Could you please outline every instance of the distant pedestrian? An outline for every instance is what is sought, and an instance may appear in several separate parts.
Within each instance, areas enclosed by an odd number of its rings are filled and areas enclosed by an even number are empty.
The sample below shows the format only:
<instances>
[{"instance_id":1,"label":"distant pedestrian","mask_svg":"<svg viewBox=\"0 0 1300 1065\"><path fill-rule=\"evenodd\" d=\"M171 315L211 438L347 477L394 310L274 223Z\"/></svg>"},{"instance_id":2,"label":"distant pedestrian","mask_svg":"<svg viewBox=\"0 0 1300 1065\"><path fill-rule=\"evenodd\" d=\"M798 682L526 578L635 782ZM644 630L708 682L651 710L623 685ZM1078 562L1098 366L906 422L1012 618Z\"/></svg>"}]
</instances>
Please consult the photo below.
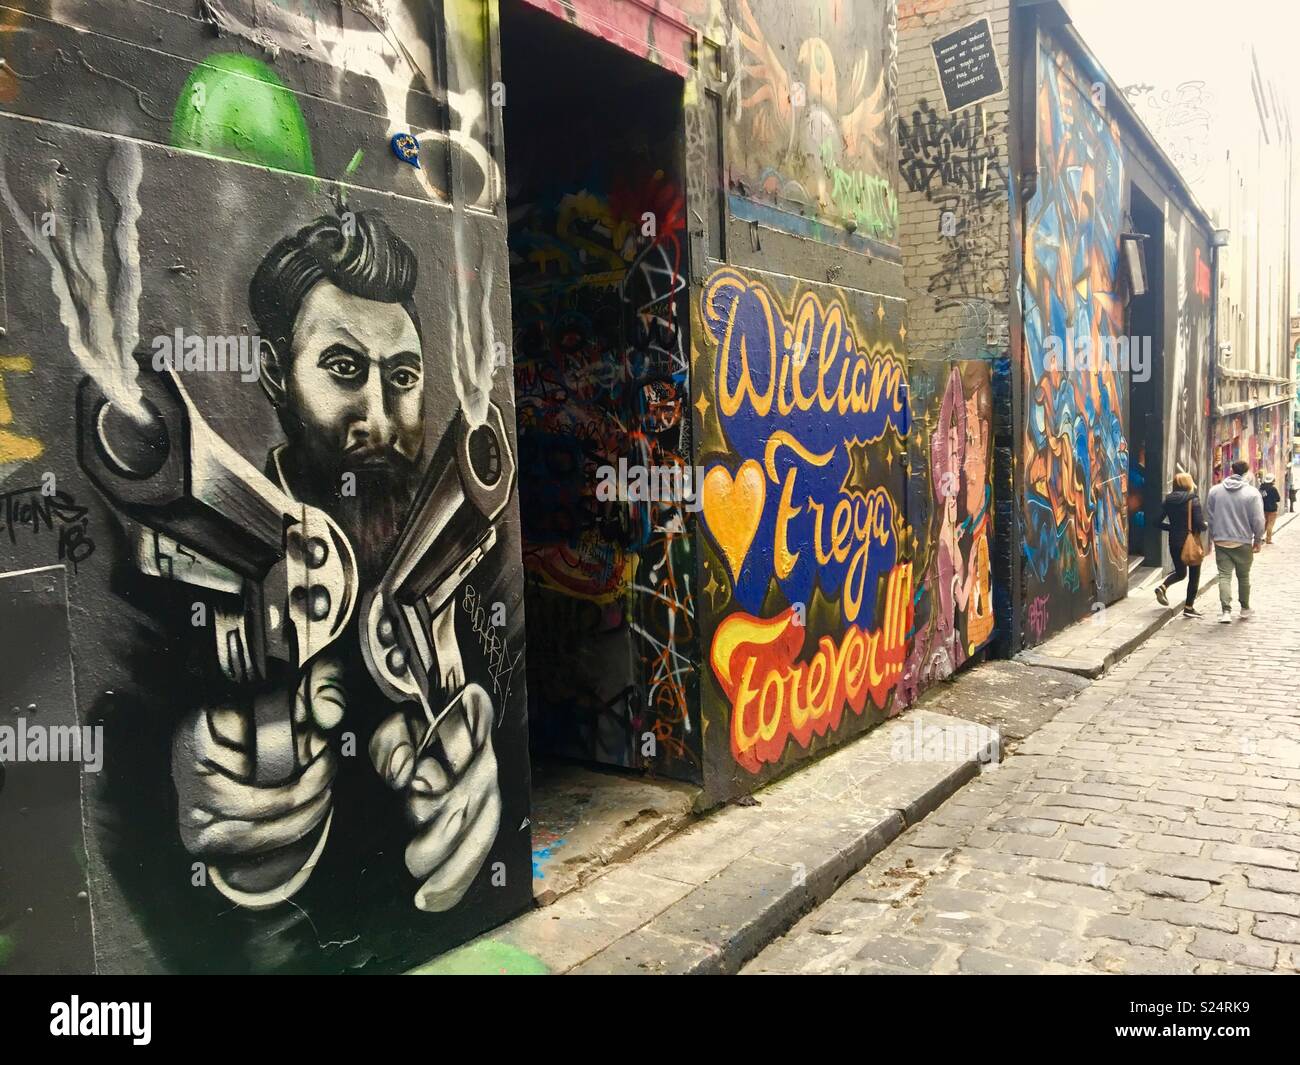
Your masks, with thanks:
<instances>
[{"instance_id":1,"label":"distant pedestrian","mask_svg":"<svg viewBox=\"0 0 1300 1065\"><path fill-rule=\"evenodd\" d=\"M1277 520L1280 501L1280 494L1274 482L1275 478L1272 473L1264 472L1260 476L1261 484L1259 491L1262 499L1265 517L1265 544L1272 544L1273 530Z\"/></svg>"},{"instance_id":2,"label":"distant pedestrian","mask_svg":"<svg viewBox=\"0 0 1300 1065\"><path fill-rule=\"evenodd\" d=\"M1175 570L1155 588L1155 596L1162 606L1168 606L1167 589L1186 577L1188 582L1183 611L1183 617L1195 618L1202 616L1194 605L1199 586L1203 553L1200 536L1207 526L1194 482L1189 473L1181 472L1174 477L1172 491L1164 498L1161 528L1168 531L1168 544Z\"/></svg>"},{"instance_id":3,"label":"distant pedestrian","mask_svg":"<svg viewBox=\"0 0 1300 1065\"><path fill-rule=\"evenodd\" d=\"M1250 572L1254 555L1262 549L1265 527L1263 502L1259 492L1245 478L1250 465L1242 459L1232 463L1232 473L1210 491L1206 506L1206 514L1210 538L1214 545L1217 563L1221 608L1220 623L1231 622L1232 578L1234 571L1237 577L1241 620L1247 620L1253 615L1250 606Z\"/></svg>"},{"instance_id":4,"label":"distant pedestrian","mask_svg":"<svg viewBox=\"0 0 1300 1065\"><path fill-rule=\"evenodd\" d=\"M1294 512L1296 500L1297 490L1295 485L1292 465L1288 465L1287 468L1285 485L1288 498L1289 508L1289 512Z\"/></svg>"}]
</instances>

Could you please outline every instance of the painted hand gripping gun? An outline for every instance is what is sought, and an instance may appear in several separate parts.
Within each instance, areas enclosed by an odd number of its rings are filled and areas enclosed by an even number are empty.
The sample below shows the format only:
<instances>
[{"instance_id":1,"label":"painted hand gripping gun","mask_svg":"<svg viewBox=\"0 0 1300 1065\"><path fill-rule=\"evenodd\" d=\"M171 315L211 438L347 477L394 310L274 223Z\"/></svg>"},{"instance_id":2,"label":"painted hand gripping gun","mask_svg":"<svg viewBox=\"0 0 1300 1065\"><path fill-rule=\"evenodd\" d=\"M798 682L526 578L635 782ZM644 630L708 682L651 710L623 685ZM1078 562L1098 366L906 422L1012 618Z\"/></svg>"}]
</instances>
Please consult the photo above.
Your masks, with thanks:
<instances>
[{"instance_id":1,"label":"painted hand gripping gun","mask_svg":"<svg viewBox=\"0 0 1300 1065\"><path fill-rule=\"evenodd\" d=\"M92 378L83 379L78 395L79 456L82 467L113 506L136 524L131 530L136 565L145 573L226 594L214 613L217 656L224 674L234 683L263 686L273 680L276 696L253 699L254 783L270 787L289 782L300 769L292 716L295 691L304 666L343 634L359 601L362 654L378 687L393 703L417 702L425 722L418 749L429 746L442 719L456 706L465 684L454 629L454 592L497 541L493 520L502 512L513 488L515 467L499 408L489 405L485 421L474 427L458 412L436 448L425 479L379 583L362 597L353 548L336 522L321 510L296 501L232 449L203 419L175 373L142 369L139 376L145 418L132 418L110 401ZM213 884L231 899L252 909L273 906L294 894L310 876L328 835L332 812L316 831L273 860L209 867Z\"/></svg>"}]
</instances>

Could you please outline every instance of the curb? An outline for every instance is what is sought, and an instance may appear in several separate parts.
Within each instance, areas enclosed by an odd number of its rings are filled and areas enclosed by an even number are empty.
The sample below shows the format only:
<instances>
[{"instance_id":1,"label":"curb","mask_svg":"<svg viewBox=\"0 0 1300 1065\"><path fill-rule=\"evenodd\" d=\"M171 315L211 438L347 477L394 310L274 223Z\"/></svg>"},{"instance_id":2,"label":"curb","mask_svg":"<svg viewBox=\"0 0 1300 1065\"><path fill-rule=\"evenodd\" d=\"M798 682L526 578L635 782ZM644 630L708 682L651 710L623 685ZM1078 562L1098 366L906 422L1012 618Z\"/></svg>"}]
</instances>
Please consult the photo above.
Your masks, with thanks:
<instances>
[{"instance_id":1,"label":"curb","mask_svg":"<svg viewBox=\"0 0 1300 1065\"><path fill-rule=\"evenodd\" d=\"M977 761L954 763L946 774L901 809L868 812L869 825L849 825L852 815L822 826L794 830L782 840L730 866L633 933L615 942L569 972L573 975L733 975L808 912L829 899L840 886L908 828L922 820L980 772ZM791 880L790 868L801 864L807 870L802 884Z\"/></svg>"},{"instance_id":2,"label":"curb","mask_svg":"<svg viewBox=\"0 0 1300 1065\"><path fill-rule=\"evenodd\" d=\"M536 909L412 971L416 974L527 972L557 974L734 974L810 910L822 903L902 833L922 820L1001 755L1001 737L995 729L917 708L759 791L754 806L725 806L541 910Z\"/></svg>"},{"instance_id":3,"label":"curb","mask_svg":"<svg viewBox=\"0 0 1300 1065\"><path fill-rule=\"evenodd\" d=\"M1099 679L1107 673L1120 661L1130 655L1171 621L1179 616L1181 612L1179 606L1171 606L1152 616L1140 629L1097 657L1046 653L1039 647L1020 652L1013 660L1028 666L1057 670L1093 680ZM1218 584L1216 574L1202 570L1202 582L1197 593L1197 602ZM1284 512L1273 531L1275 536L1290 525L1300 512ZM1149 590L1157 583L1153 576L1129 592ZM1088 623L1086 619L1074 624L1081 625ZM1066 628L1060 635L1071 630Z\"/></svg>"}]
</instances>

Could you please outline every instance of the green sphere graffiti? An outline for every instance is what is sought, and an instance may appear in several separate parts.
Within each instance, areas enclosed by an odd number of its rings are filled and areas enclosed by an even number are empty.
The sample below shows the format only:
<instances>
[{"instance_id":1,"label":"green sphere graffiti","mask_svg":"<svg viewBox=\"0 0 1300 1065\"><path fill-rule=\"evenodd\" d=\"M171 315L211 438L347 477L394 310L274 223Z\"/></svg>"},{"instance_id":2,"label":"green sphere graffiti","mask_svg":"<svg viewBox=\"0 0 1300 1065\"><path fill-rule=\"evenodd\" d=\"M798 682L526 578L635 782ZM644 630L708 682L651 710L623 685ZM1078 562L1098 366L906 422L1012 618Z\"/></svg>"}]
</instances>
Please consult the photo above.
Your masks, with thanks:
<instances>
[{"instance_id":1,"label":"green sphere graffiti","mask_svg":"<svg viewBox=\"0 0 1300 1065\"><path fill-rule=\"evenodd\" d=\"M297 100L271 67L256 58L234 53L223 53L210 56L190 73L177 101L172 122L171 145L211 155L315 177L309 132Z\"/></svg>"}]
</instances>

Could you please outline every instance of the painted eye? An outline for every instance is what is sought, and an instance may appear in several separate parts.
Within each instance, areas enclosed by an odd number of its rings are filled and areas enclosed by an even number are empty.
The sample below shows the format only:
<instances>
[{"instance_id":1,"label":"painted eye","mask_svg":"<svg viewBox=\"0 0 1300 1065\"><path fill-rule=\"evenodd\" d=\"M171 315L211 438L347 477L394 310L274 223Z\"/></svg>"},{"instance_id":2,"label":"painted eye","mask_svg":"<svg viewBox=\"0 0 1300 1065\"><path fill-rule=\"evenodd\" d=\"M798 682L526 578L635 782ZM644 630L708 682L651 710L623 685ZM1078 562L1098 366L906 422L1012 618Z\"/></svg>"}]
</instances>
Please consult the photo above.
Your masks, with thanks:
<instances>
[{"instance_id":1,"label":"painted eye","mask_svg":"<svg viewBox=\"0 0 1300 1065\"><path fill-rule=\"evenodd\" d=\"M358 360L348 355L337 355L326 361L325 367L331 375L341 380L353 380L358 377L361 371L361 366Z\"/></svg>"},{"instance_id":2,"label":"painted eye","mask_svg":"<svg viewBox=\"0 0 1300 1065\"><path fill-rule=\"evenodd\" d=\"M389 380L395 387L405 390L412 388L419 383L419 375L409 368L397 368L390 376Z\"/></svg>"}]
</instances>

